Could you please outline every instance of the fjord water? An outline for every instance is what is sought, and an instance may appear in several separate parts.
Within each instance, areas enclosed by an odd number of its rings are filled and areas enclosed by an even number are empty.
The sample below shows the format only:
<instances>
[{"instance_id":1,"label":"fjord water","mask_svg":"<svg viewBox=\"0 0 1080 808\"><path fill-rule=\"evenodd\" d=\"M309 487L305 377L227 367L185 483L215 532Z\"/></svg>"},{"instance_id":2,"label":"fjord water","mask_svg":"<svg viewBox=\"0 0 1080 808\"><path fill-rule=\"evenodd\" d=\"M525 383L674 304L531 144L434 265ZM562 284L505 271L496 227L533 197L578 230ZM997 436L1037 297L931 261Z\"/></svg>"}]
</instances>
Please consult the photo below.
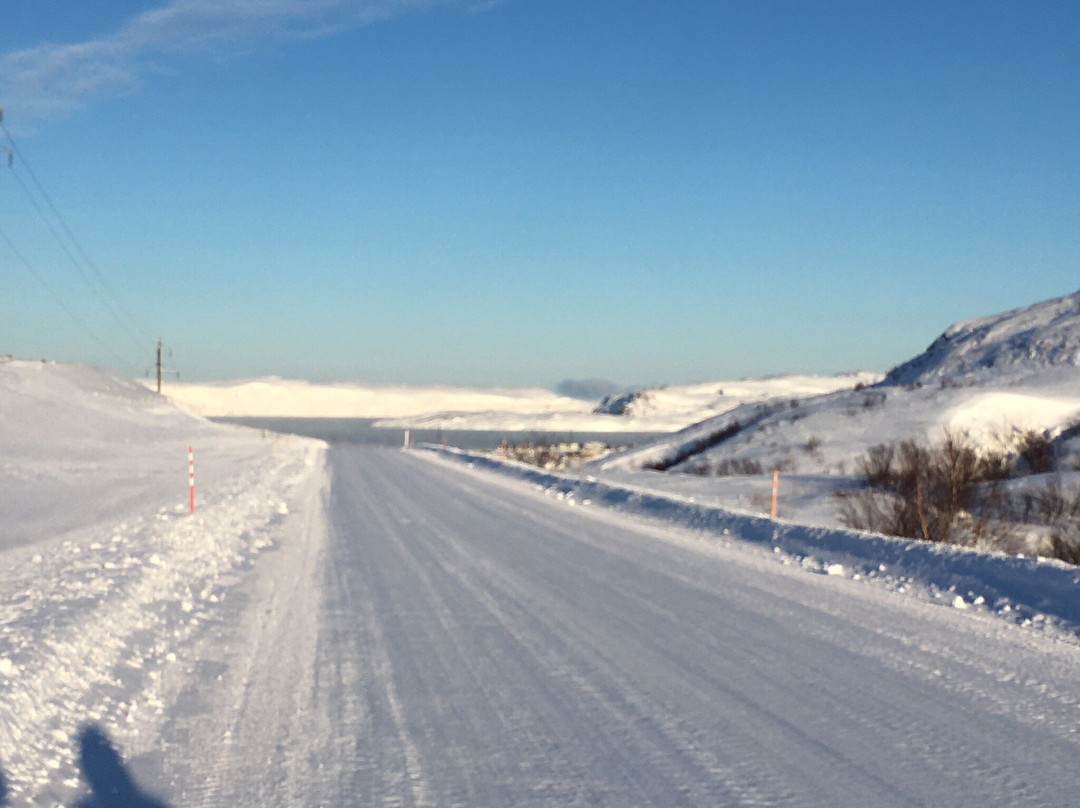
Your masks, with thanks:
<instances>
[{"instance_id":1,"label":"fjord water","mask_svg":"<svg viewBox=\"0 0 1080 808\"><path fill-rule=\"evenodd\" d=\"M658 432L574 432L564 431L462 430L421 428L409 430L412 443L442 444L468 450L489 450L498 448L504 439L510 444L601 441L615 448L641 445L666 434ZM399 446L403 444L405 429L396 427L388 428L376 426L380 419L361 418L243 417L223 417L211 419L218 422L234 424L281 433L317 438L328 442L386 446Z\"/></svg>"}]
</instances>

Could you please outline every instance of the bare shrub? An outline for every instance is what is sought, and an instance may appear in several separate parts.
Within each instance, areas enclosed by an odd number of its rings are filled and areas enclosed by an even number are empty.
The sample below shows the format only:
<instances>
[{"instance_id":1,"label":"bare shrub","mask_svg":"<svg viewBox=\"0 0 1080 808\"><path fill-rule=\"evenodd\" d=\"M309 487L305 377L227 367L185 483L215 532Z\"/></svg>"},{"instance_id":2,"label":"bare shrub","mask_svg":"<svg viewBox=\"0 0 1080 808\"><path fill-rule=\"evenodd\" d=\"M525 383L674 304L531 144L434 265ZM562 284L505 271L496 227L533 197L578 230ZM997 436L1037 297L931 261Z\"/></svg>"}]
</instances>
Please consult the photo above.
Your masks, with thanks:
<instances>
[{"instance_id":1,"label":"bare shrub","mask_svg":"<svg viewBox=\"0 0 1080 808\"><path fill-rule=\"evenodd\" d=\"M684 473L695 476L708 476L711 472L711 467L707 460L703 459L687 465L684 469Z\"/></svg>"},{"instance_id":2,"label":"bare shrub","mask_svg":"<svg viewBox=\"0 0 1080 808\"><path fill-rule=\"evenodd\" d=\"M1012 475L1010 458L1008 454L1000 449L985 449L980 454L978 460L979 466L977 474L980 480L993 481L1003 481L1009 479Z\"/></svg>"},{"instance_id":3,"label":"bare shrub","mask_svg":"<svg viewBox=\"0 0 1080 808\"><path fill-rule=\"evenodd\" d=\"M892 444L880 444L870 448L865 455L856 462L859 472L869 486L873 488L888 488L892 485L893 475L893 464L897 448Z\"/></svg>"},{"instance_id":4,"label":"bare shrub","mask_svg":"<svg viewBox=\"0 0 1080 808\"><path fill-rule=\"evenodd\" d=\"M772 464L774 470L783 473L796 473L798 466L794 458L785 455Z\"/></svg>"},{"instance_id":5,"label":"bare shrub","mask_svg":"<svg viewBox=\"0 0 1080 808\"><path fill-rule=\"evenodd\" d=\"M1028 430L1021 435L1017 441L1017 454L1018 464L1030 474L1040 474L1052 472L1056 469L1056 457L1053 444L1045 434L1032 430Z\"/></svg>"},{"instance_id":6,"label":"bare shrub","mask_svg":"<svg viewBox=\"0 0 1080 808\"><path fill-rule=\"evenodd\" d=\"M936 542L961 541L963 532L957 529L958 520L975 504L977 487L982 480L979 456L966 433L946 430L942 443L929 447L908 439L898 446L882 444L871 448L858 464L869 490L841 493L840 520L850 527Z\"/></svg>"},{"instance_id":7,"label":"bare shrub","mask_svg":"<svg viewBox=\"0 0 1080 808\"><path fill-rule=\"evenodd\" d=\"M1080 488L1069 492L1063 489L1059 480L1053 479L1034 492L1026 492L1023 501L1023 510L1027 518L1051 527L1048 554L1052 557L1074 564L1080 564Z\"/></svg>"},{"instance_id":8,"label":"bare shrub","mask_svg":"<svg viewBox=\"0 0 1080 808\"><path fill-rule=\"evenodd\" d=\"M894 535L907 536L911 531L905 529L901 504L898 498L882 491L870 488L857 490L834 492L840 504L838 517L841 524L854 529Z\"/></svg>"},{"instance_id":9,"label":"bare shrub","mask_svg":"<svg viewBox=\"0 0 1080 808\"><path fill-rule=\"evenodd\" d=\"M760 462L745 458L725 458L716 464L714 472L716 476L748 476L762 474L763 472Z\"/></svg>"},{"instance_id":10,"label":"bare shrub","mask_svg":"<svg viewBox=\"0 0 1080 808\"><path fill-rule=\"evenodd\" d=\"M1043 435L1025 432L1014 457L1000 450L977 452L966 433L946 431L942 443L928 447L910 439L898 445L884 444L872 447L857 463L866 488L837 493L840 521L848 527L931 541L970 544L1017 553L1025 549L1024 533L1033 525L1049 530L1046 553L1069 563L1080 564L1080 488L1068 491L1056 476L1039 488L1029 488L1011 494L1005 483L1013 460L1022 457L1022 447L1032 447L1029 456L1019 461L1029 468L1043 468L1048 461Z\"/></svg>"},{"instance_id":11,"label":"bare shrub","mask_svg":"<svg viewBox=\"0 0 1080 808\"><path fill-rule=\"evenodd\" d=\"M1074 529L1071 536L1062 531L1056 531L1051 534L1049 555L1053 557L1074 565L1080 565L1080 536Z\"/></svg>"},{"instance_id":12,"label":"bare shrub","mask_svg":"<svg viewBox=\"0 0 1080 808\"><path fill-rule=\"evenodd\" d=\"M1057 480L1049 480L1044 487L1034 492L1031 497L1032 510L1039 521L1051 524L1060 522L1067 517L1073 515L1071 512L1076 503L1070 503Z\"/></svg>"}]
</instances>

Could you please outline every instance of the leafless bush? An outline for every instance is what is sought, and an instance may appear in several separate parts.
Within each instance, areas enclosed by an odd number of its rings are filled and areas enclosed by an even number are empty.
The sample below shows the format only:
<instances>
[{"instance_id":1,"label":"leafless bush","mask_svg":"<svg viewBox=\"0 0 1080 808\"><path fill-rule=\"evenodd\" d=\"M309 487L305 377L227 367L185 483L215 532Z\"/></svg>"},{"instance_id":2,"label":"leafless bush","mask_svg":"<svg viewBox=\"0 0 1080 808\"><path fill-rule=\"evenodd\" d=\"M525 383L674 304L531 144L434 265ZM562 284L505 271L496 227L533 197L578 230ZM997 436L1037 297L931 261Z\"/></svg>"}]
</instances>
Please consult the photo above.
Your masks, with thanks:
<instances>
[{"instance_id":1,"label":"leafless bush","mask_svg":"<svg viewBox=\"0 0 1080 808\"><path fill-rule=\"evenodd\" d=\"M840 520L851 527L936 542L961 541L970 536L970 531L958 530L957 523L962 515L967 516L976 499L977 486L984 481L979 455L965 433L946 430L943 442L935 446L925 446L913 440L907 440L897 446L883 444L871 448L858 464L869 490L841 493Z\"/></svg>"},{"instance_id":2,"label":"leafless bush","mask_svg":"<svg viewBox=\"0 0 1080 808\"><path fill-rule=\"evenodd\" d=\"M796 473L798 468L797 463L794 458L790 457L789 454L781 457L772 464L772 468L776 471L783 473Z\"/></svg>"},{"instance_id":3,"label":"leafless bush","mask_svg":"<svg viewBox=\"0 0 1080 808\"><path fill-rule=\"evenodd\" d=\"M1071 531L1056 531L1051 534L1050 541L1050 556L1075 565L1080 565L1080 533L1075 529Z\"/></svg>"},{"instance_id":4,"label":"leafless bush","mask_svg":"<svg viewBox=\"0 0 1080 808\"><path fill-rule=\"evenodd\" d=\"M1080 489L1065 491L1058 479L1051 479L1041 488L1031 492L1025 492L1019 497L1020 503L1016 509L1023 520L1050 527L1049 546L1049 555L1072 564L1080 564Z\"/></svg>"},{"instance_id":5,"label":"leafless bush","mask_svg":"<svg viewBox=\"0 0 1080 808\"><path fill-rule=\"evenodd\" d=\"M978 461L979 465L978 476L980 480L989 481L1003 481L1009 479L1012 475L1010 457L1006 452L996 448L994 449L984 449L979 455Z\"/></svg>"},{"instance_id":6,"label":"leafless bush","mask_svg":"<svg viewBox=\"0 0 1080 808\"><path fill-rule=\"evenodd\" d=\"M695 476L708 476L712 470L710 465L707 460L702 459L689 464L683 469L684 473Z\"/></svg>"},{"instance_id":7,"label":"leafless bush","mask_svg":"<svg viewBox=\"0 0 1080 808\"><path fill-rule=\"evenodd\" d=\"M725 458L716 464L714 472L716 476L746 476L757 475L763 473L762 467L759 462L745 458Z\"/></svg>"},{"instance_id":8,"label":"leafless bush","mask_svg":"<svg viewBox=\"0 0 1080 808\"><path fill-rule=\"evenodd\" d=\"M931 541L988 546L1014 553L1024 549L1022 526L1049 529L1048 554L1073 564L1080 564L1080 488L1068 492L1055 477L1039 488L1010 493L1006 484L1012 459L1022 456L1020 448L1013 458L1001 450L978 452L964 432L946 432L942 443L929 447L910 439L898 445L884 444L872 447L857 463L866 488L838 493L840 521L849 527ZM1030 456L1022 461L1029 468L1039 468L1048 461L1041 437L1036 433L1025 433L1017 447L1032 447Z\"/></svg>"},{"instance_id":9,"label":"leafless bush","mask_svg":"<svg viewBox=\"0 0 1080 808\"><path fill-rule=\"evenodd\" d=\"M1066 521L1075 521L1080 513L1080 491L1071 498L1063 490L1059 480L1051 479L1042 488L1030 493L1025 498L1026 510L1032 513L1038 521L1049 524L1056 524Z\"/></svg>"},{"instance_id":10,"label":"leafless bush","mask_svg":"<svg viewBox=\"0 0 1080 808\"><path fill-rule=\"evenodd\" d=\"M860 474L871 488L887 488L891 486L894 474L893 465L896 453L896 447L892 444L879 444L870 448L865 455L857 460L857 464Z\"/></svg>"},{"instance_id":11,"label":"leafless bush","mask_svg":"<svg viewBox=\"0 0 1080 808\"><path fill-rule=\"evenodd\" d=\"M1056 458L1053 444L1045 434L1034 430L1028 430L1021 435L1017 441L1017 456L1018 464L1030 474L1040 474L1052 472L1056 469Z\"/></svg>"}]
</instances>

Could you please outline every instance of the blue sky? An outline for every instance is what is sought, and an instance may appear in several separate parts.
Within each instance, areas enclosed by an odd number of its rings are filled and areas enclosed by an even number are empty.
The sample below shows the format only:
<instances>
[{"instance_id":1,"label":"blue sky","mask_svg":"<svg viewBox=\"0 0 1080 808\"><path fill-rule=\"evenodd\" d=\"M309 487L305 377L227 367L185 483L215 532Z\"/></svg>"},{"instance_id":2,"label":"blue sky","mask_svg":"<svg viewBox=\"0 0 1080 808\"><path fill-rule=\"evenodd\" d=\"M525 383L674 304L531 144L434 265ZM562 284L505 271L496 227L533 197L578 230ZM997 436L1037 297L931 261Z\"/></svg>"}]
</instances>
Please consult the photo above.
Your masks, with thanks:
<instances>
[{"instance_id":1,"label":"blue sky","mask_svg":"<svg viewBox=\"0 0 1080 808\"><path fill-rule=\"evenodd\" d=\"M0 105L19 154L0 174L0 352L109 365L140 375L153 363L153 340L162 336L185 380L210 380L274 374L315 380L551 386L566 378L606 377L621 383L676 383L776 373L887 369L921 350L950 323L1062 295L1080 287L1080 5L1070 2L723 2L719 0L463 0L125 0L100 4L37 0L5 8L0 26Z\"/></svg>"}]
</instances>

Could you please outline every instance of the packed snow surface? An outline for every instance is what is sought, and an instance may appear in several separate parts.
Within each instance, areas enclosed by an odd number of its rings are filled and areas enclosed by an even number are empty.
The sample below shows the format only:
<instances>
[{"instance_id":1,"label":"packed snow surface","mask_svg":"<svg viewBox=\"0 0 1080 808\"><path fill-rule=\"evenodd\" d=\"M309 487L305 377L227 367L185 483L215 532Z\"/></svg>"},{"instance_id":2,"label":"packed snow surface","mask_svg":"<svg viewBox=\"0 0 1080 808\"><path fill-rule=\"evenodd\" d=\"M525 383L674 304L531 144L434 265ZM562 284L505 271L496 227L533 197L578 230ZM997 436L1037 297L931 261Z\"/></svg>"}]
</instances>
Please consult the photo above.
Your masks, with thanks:
<instances>
[{"instance_id":1,"label":"packed snow surface","mask_svg":"<svg viewBox=\"0 0 1080 808\"><path fill-rule=\"evenodd\" d=\"M0 779L12 805L72 805L80 786L77 741L88 755L99 726L131 754L150 748L169 707L184 685L187 648L240 600L241 575L259 555L291 536L303 541L303 518L286 515L316 501L323 465L320 444L298 439L265 439L257 432L222 427L184 414L140 386L109 373L71 365L0 360ZM188 447L194 447L196 467L196 513L189 514Z\"/></svg>"},{"instance_id":2,"label":"packed snow surface","mask_svg":"<svg viewBox=\"0 0 1080 808\"><path fill-rule=\"evenodd\" d=\"M52 364L0 362L0 789L10 805L115 805L117 789L133 804L222 806L521 805L1067 806L1076 803L1080 713L1077 571L1060 563L992 556L751 517L689 499L581 476L564 477L459 454L324 445L206 423L111 374ZM197 512L187 513L187 445L196 447Z\"/></svg>"}]
</instances>

